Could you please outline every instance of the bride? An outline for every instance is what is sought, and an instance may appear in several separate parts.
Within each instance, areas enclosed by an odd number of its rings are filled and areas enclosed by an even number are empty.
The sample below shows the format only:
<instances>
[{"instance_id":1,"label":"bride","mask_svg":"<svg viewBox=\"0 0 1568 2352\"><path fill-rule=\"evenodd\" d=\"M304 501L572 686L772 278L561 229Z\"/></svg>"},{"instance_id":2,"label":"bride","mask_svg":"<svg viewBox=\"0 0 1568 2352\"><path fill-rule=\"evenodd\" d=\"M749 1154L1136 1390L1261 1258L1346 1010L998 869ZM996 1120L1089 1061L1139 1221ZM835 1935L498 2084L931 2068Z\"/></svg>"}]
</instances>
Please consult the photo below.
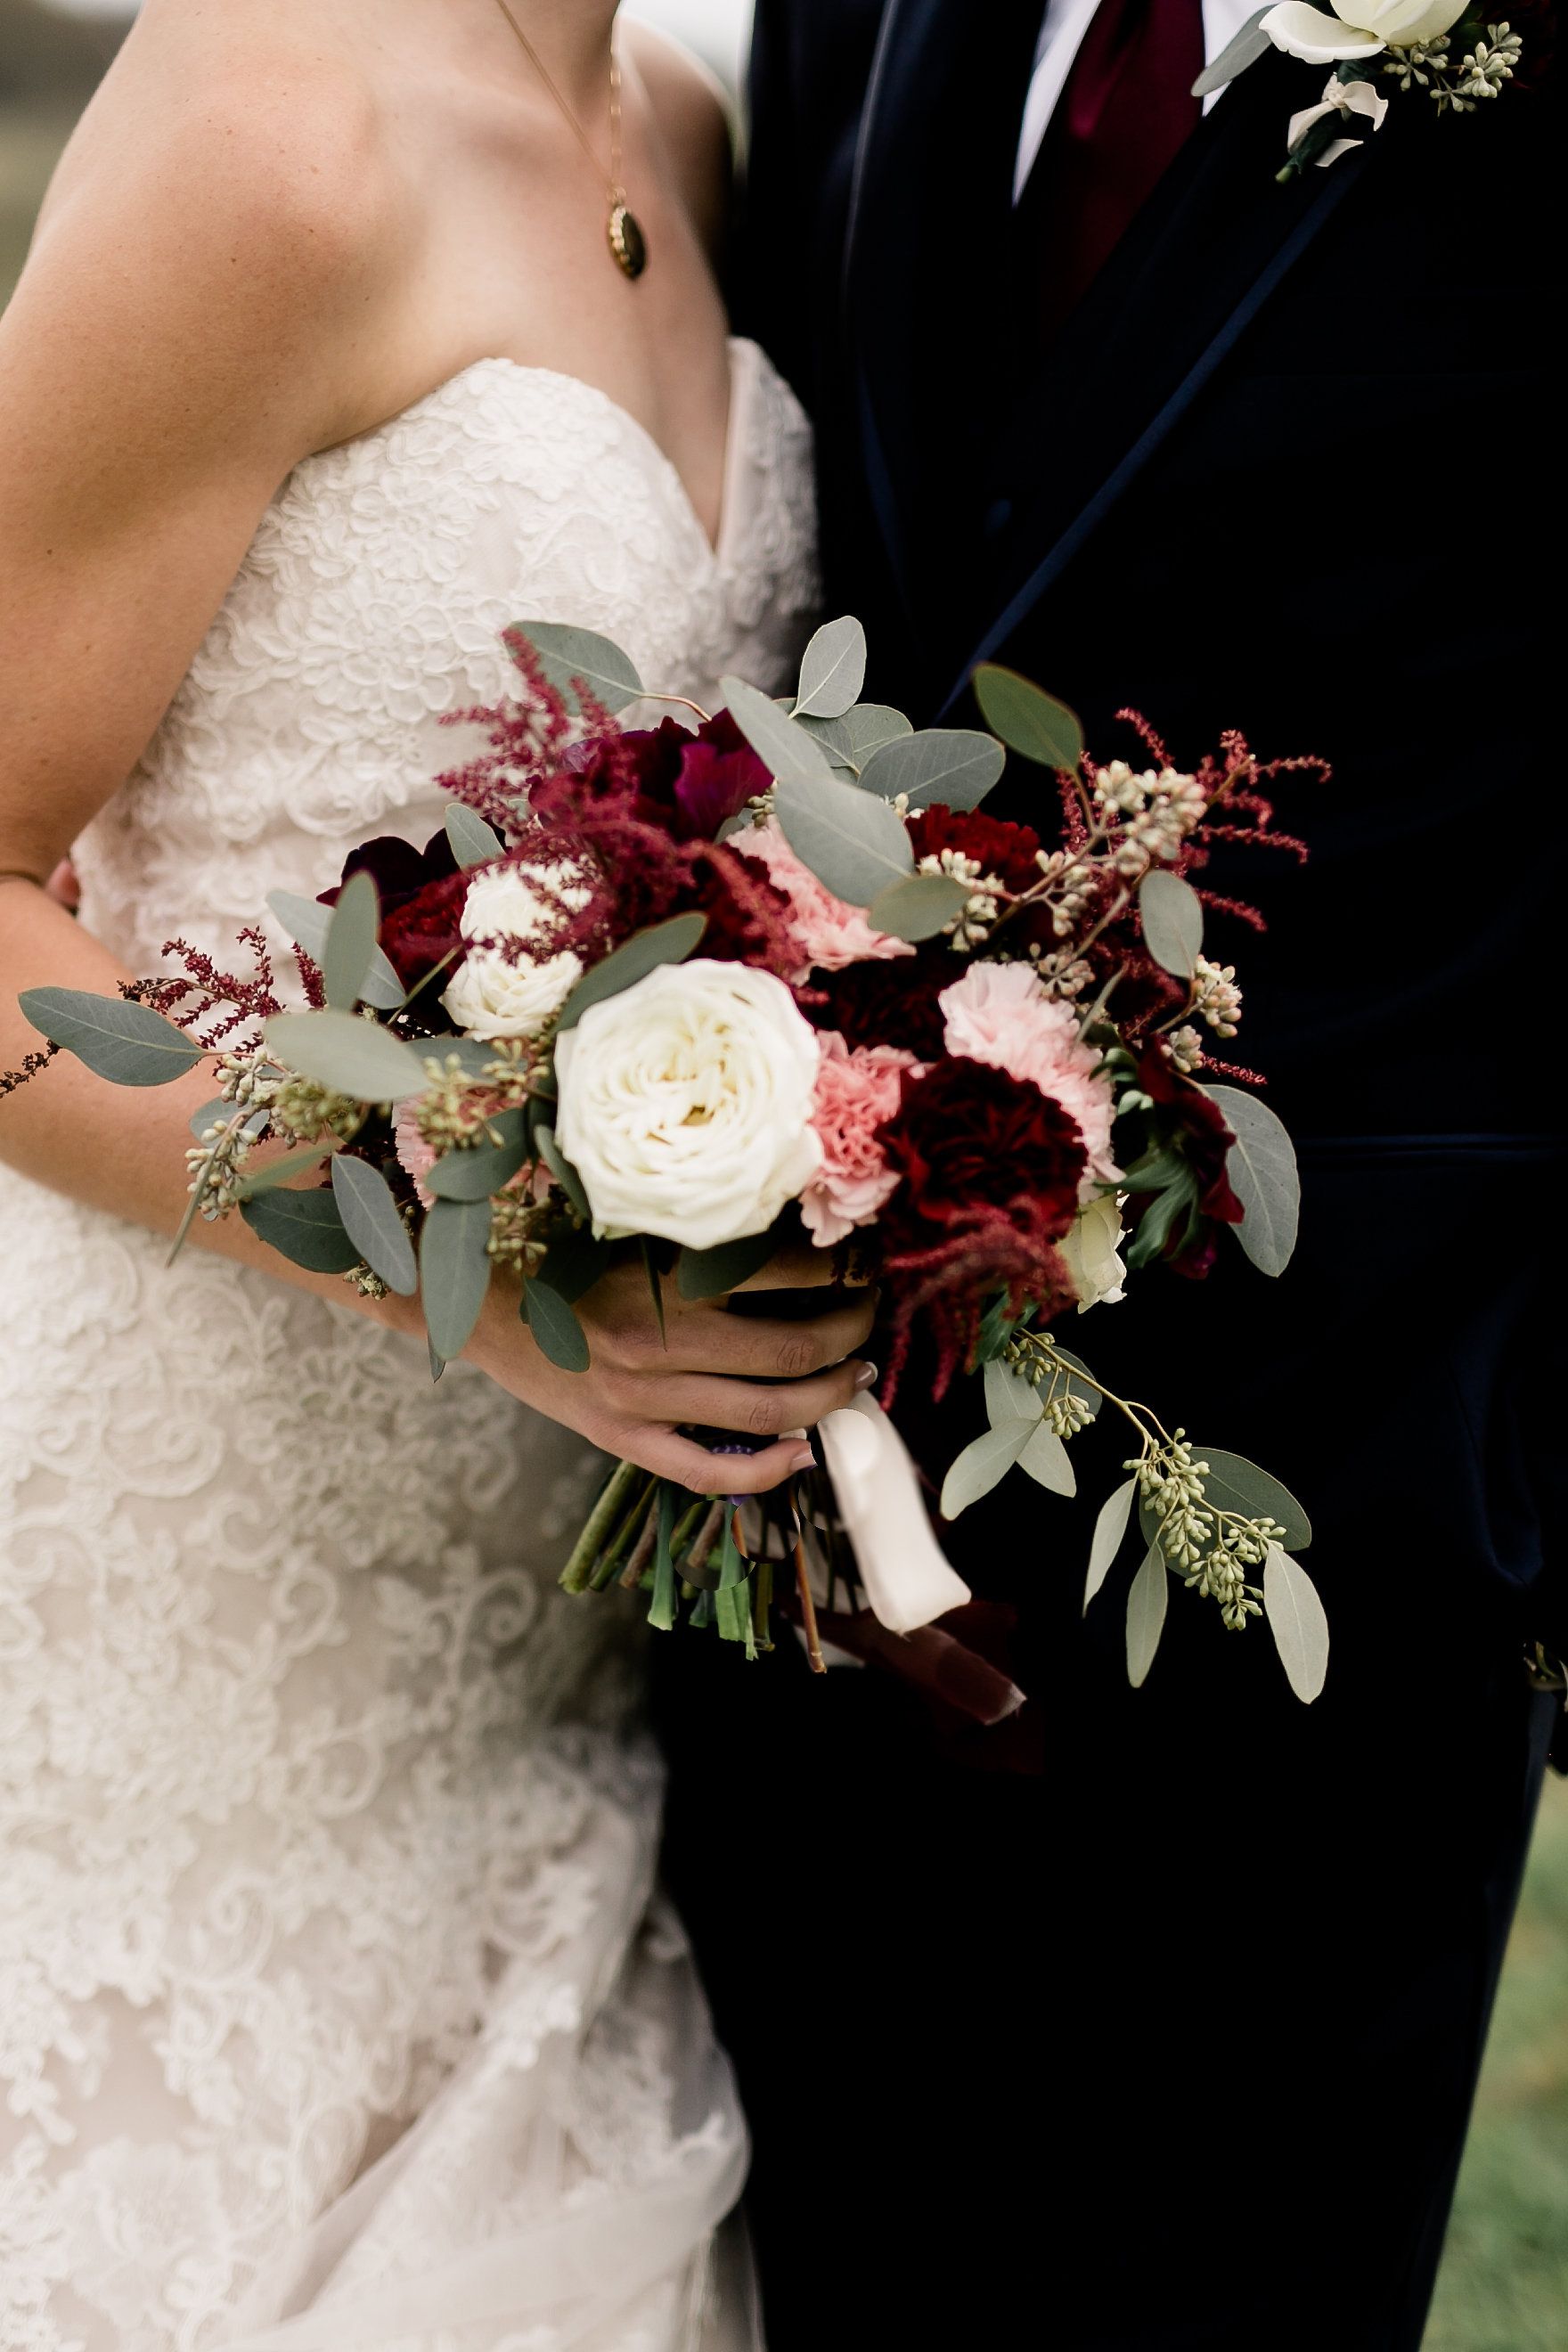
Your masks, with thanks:
<instances>
[{"instance_id":1,"label":"bride","mask_svg":"<svg viewBox=\"0 0 1568 2352\"><path fill-rule=\"evenodd\" d=\"M795 1430L851 1396L870 1309L836 1297L805 1327L671 1305L668 1350L636 1280L607 1279L585 1303L595 1369L578 1379L545 1362L499 1286L466 1362L433 1388L414 1310L289 1267L228 1219L165 1269L182 1205L186 1122L211 1079L128 1095L63 1058L0 1104L0 2338L28 2352L673 2352L753 2342L745 2291L722 2284L714 2235L742 2182L744 2131L677 1927L653 1892L659 1777L637 1734L638 1654L611 1609L567 1601L552 1580L603 1446L708 1487L766 1486L796 1464L798 1440L718 1466L680 1424ZM428 837L441 814L431 779L461 751L438 717L504 692L499 630L531 615L580 622L625 642L647 677L700 697L729 667L777 686L790 674L815 594L808 436L795 401L755 346L728 340L709 257L723 219L727 141L714 94L679 52L629 28L612 50L613 0L151 0L58 173L24 281L0 328L0 614L8 683L0 751L0 1067L36 1047L15 998L37 983L112 990L180 937L224 964L270 887L318 892L368 834ZM44 886L73 843L83 898L74 922Z\"/></svg>"}]
</instances>

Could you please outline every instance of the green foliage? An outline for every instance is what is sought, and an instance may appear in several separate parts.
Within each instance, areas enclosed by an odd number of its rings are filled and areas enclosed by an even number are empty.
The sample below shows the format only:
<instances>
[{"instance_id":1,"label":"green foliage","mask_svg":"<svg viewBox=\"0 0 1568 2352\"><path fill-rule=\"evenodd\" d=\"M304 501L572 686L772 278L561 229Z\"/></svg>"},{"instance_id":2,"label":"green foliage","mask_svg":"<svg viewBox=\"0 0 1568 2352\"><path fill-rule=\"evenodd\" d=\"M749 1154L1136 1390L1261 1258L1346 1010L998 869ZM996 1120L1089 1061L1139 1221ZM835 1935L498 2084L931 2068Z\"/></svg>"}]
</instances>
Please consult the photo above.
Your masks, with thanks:
<instances>
[{"instance_id":1,"label":"green foliage","mask_svg":"<svg viewBox=\"0 0 1568 2352\"><path fill-rule=\"evenodd\" d=\"M522 1309L530 1329L544 1355L559 1368L576 1373L588 1370L590 1362L590 1348L582 1325L570 1302L542 1278L527 1280L523 1287Z\"/></svg>"},{"instance_id":2,"label":"green foliage","mask_svg":"<svg viewBox=\"0 0 1568 2352\"><path fill-rule=\"evenodd\" d=\"M1169 1580L1164 1559L1158 1547L1152 1545L1130 1589L1127 1606L1126 1642L1128 1677L1133 1688L1141 1687L1148 1674L1160 1642L1167 1610Z\"/></svg>"},{"instance_id":3,"label":"green foliage","mask_svg":"<svg viewBox=\"0 0 1568 2352\"><path fill-rule=\"evenodd\" d=\"M1202 904L1194 890L1178 877L1160 868L1145 874L1139 889L1139 906L1145 944L1152 958L1166 971L1182 979L1191 979L1203 944L1204 919Z\"/></svg>"},{"instance_id":4,"label":"green foliage","mask_svg":"<svg viewBox=\"0 0 1568 2352\"><path fill-rule=\"evenodd\" d=\"M447 806L443 824L450 846L460 868L467 870L487 864L504 855L504 843L492 827L464 803L453 802Z\"/></svg>"},{"instance_id":5,"label":"green foliage","mask_svg":"<svg viewBox=\"0 0 1568 2352\"><path fill-rule=\"evenodd\" d=\"M832 765L828 751L808 730L795 722L770 698L738 677L725 676L720 684L731 717L773 777L831 778Z\"/></svg>"},{"instance_id":6,"label":"green foliage","mask_svg":"<svg viewBox=\"0 0 1568 2352\"><path fill-rule=\"evenodd\" d=\"M418 1276L414 1252L392 1192L381 1171L364 1160L347 1153L334 1155L331 1167L332 1192L344 1229L366 1264L392 1291L411 1297L417 1289Z\"/></svg>"},{"instance_id":7,"label":"green foliage","mask_svg":"<svg viewBox=\"0 0 1568 2352\"><path fill-rule=\"evenodd\" d=\"M425 1219L420 1239L420 1286L430 1343L437 1355L448 1362L460 1356L469 1340L484 1304L491 1272L488 1248L491 1213L488 1200L473 1202L438 1201Z\"/></svg>"},{"instance_id":8,"label":"green foliage","mask_svg":"<svg viewBox=\"0 0 1568 2352\"><path fill-rule=\"evenodd\" d=\"M677 1289L681 1299L694 1302L725 1295L736 1289L767 1265L778 1247L777 1226L705 1250L682 1248L676 1265Z\"/></svg>"},{"instance_id":9,"label":"green foliage","mask_svg":"<svg viewBox=\"0 0 1568 2352\"><path fill-rule=\"evenodd\" d=\"M1083 1602L1085 1612L1105 1580L1125 1538L1138 1485L1135 1479L1130 1478L1108 1497L1097 1517L1087 1574Z\"/></svg>"},{"instance_id":10,"label":"green foliage","mask_svg":"<svg viewBox=\"0 0 1568 2352\"><path fill-rule=\"evenodd\" d=\"M1255 1094L1232 1086L1214 1084L1204 1088L1218 1105L1236 1139L1227 1158L1227 1176L1246 1213L1237 1234L1247 1255L1266 1275L1278 1277L1289 1264L1297 1240L1300 1203L1300 1183L1295 1150L1286 1129L1272 1109Z\"/></svg>"},{"instance_id":11,"label":"green foliage","mask_svg":"<svg viewBox=\"0 0 1568 2352\"><path fill-rule=\"evenodd\" d=\"M290 938L319 968L324 966L328 938L335 912L314 899L279 889L268 894L267 905ZM377 1010L393 1011L405 1002L405 992L395 970L383 950L373 944L368 964L359 984L359 998Z\"/></svg>"},{"instance_id":12,"label":"green foliage","mask_svg":"<svg viewBox=\"0 0 1568 2352\"><path fill-rule=\"evenodd\" d=\"M564 1003L557 1026L561 1033L574 1027L589 1007L620 993L663 964L686 961L700 943L706 929L706 916L690 911L635 933L584 975Z\"/></svg>"},{"instance_id":13,"label":"green foliage","mask_svg":"<svg viewBox=\"0 0 1568 2352\"><path fill-rule=\"evenodd\" d=\"M574 710L580 706L574 682L581 678L595 699L613 715L643 694L642 682L634 664L622 649L607 637L588 629L541 621L526 621L517 625L517 631L533 646L547 680Z\"/></svg>"},{"instance_id":14,"label":"green foliage","mask_svg":"<svg viewBox=\"0 0 1568 2352\"><path fill-rule=\"evenodd\" d=\"M864 683L867 663L867 646L864 628L857 619L846 617L826 624L814 634L802 660L795 716L838 719L856 703Z\"/></svg>"},{"instance_id":15,"label":"green foliage","mask_svg":"<svg viewBox=\"0 0 1568 2352\"><path fill-rule=\"evenodd\" d=\"M359 1003L375 950L379 928L379 900L374 883L368 872L356 871L342 887L330 919L321 960L322 984L329 1007L351 1013Z\"/></svg>"},{"instance_id":16,"label":"green foliage","mask_svg":"<svg viewBox=\"0 0 1568 2352\"><path fill-rule=\"evenodd\" d=\"M1058 771L1075 771L1085 749L1081 723L1070 709L1015 671L998 664L982 664L973 674L973 685L985 721L1005 744L1033 762Z\"/></svg>"},{"instance_id":17,"label":"green foliage","mask_svg":"<svg viewBox=\"0 0 1568 2352\"><path fill-rule=\"evenodd\" d=\"M912 873L913 856L904 821L885 801L826 774L782 776L775 791L775 809L781 827L796 854L830 892L848 905L865 908L889 885Z\"/></svg>"},{"instance_id":18,"label":"green foliage","mask_svg":"<svg viewBox=\"0 0 1568 2352\"><path fill-rule=\"evenodd\" d=\"M528 1157L523 1110L517 1108L497 1114L488 1123L499 1141L465 1146L447 1151L435 1162L423 1180L427 1190L441 1199L472 1202L489 1199L517 1174Z\"/></svg>"},{"instance_id":19,"label":"green foliage","mask_svg":"<svg viewBox=\"0 0 1568 2352\"><path fill-rule=\"evenodd\" d=\"M61 988L47 987L22 992L17 1002L26 1020L46 1038L75 1055L94 1074L118 1085L142 1087L163 1085L181 1076L203 1058L203 1049L173 1023L153 1008L132 1000Z\"/></svg>"},{"instance_id":20,"label":"green foliage","mask_svg":"<svg viewBox=\"0 0 1568 2352\"><path fill-rule=\"evenodd\" d=\"M867 918L872 928L888 935L913 942L934 937L963 913L970 896L970 886L947 874L914 873L893 882L879 891L867 908Z\"/></svg>"},{"instance_id":21,"label":"green foliage","mask_svg":"<svg viewBox=\"0 0 1568 2352\"><path fill-rule=\"evenodd\" d=\"M333 1193L326 1189L300 1192L275 1189L242 1202L241 1219L258 1237L292 1262L313 1272L334 1275L346 1273L360 1261L361 1251L345 1231Z\"/></svg>"},{"instance_id":22,"label":"green foliage","mask_svg":"<svg viewBox=\"0 0 1568 2352\"><path fill-rule=\"evenodd\" d=\"M263 1030L269 1048L287 1067L349 1098L365 1103L393 1102L425 1093L427 1082L420 1055L385 1028L342 1010L273 1015Z\"/></svg>"},{"instance_id":23,"label":"green foliage","mask_svg":"<svg viewBox=\"0 0 1568 2352\"><path fill-rule=\"evenodd\" d=\"M863 765L860 780L863 789L889 800L903 795L912 809L940 803L961 811L977 807L999 779L1005 764L1003 748L989 735L973 730L931 730L900 735L876 751Z\"/></svg>"}]
</instances>

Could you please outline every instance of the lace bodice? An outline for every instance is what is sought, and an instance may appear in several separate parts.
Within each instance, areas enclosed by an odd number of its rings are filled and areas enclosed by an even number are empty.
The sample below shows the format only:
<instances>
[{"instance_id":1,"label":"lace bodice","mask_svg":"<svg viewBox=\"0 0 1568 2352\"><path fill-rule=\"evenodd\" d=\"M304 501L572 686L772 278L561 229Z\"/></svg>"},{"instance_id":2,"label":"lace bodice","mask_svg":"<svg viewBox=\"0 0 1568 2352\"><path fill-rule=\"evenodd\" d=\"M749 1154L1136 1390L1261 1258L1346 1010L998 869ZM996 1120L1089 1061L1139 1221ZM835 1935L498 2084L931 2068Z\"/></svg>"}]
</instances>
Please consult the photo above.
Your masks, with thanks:
<instances>
[{"instance_id":1,"label":"lace bodice","mask_svg":"<svg viewBox=\"0 0 1568 2352\"><path fill-rule=\"evenodd\" d=\"M744 2135L673 1924L650 1907L659 1775L634 1733L639 1655L626 1615L560 1595L553 1578L597 1472L580 1444L459 1364L433 1388L422 1350L352 1314L198 1251L167 1271L160 1241L0 1171L0 2330L6 2352L678 2352L743 2340L716 2314L709 2242L741 2179ZM78 848L85 922L142 972L178 934L225 961L274 887L316 893L373 831L424 840L440 821L433 777L468 748L439 718L505 691L501 627L530 616L577 622L617 637L652 681L700 696L723 668L783 686L811 620L814 587L808 436L795 401L753 345L737 343L722 533L711 548L675 471L633 419L574 379L483 360L376 432L299 467L281 489L154 743Z\"/></svg>"},{"instance_id":2,"label":"lace bodice","mask_svg":"<svg viewBox=\"0 0 1568 2352\"><path fill-rule=\"evenodd\" d=\"M256 914L268 887L314 891L334 879L347 847L381 829L422 841L439 825L442 799L433 783L471 740L439 725L443 713L499 699L514 677L499 634L519 619L545 618L596 628L624 642L646 681L703 699L724 669L759 679L791 675L816 603L814 514L808 430L794 397L754 344L736 341L721 536L711 548L679 475L641 426L608 398L575 379L493 358L477 362L381 429L299 466L268 511L241 572L140 771L77 847L90 926L139 971L179 931L213 952Z\"/></svg>"}]
</instances>

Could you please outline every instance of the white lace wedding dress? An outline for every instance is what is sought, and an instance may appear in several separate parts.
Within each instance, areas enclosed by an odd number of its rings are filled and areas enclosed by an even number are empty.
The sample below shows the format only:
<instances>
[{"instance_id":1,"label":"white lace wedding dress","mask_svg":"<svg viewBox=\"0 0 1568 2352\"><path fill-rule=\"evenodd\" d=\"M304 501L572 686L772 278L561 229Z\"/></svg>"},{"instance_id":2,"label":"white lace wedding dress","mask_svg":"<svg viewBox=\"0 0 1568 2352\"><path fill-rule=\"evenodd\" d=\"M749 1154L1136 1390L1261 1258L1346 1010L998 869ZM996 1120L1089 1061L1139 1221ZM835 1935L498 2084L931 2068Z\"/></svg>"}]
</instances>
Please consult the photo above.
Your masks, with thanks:
<instances>
[{"instance_id":1,"label":"white lace wedding dress","mask_svg":"<svg viewBox=\"0 0 1568 2352\"><path fill-rule=\"evenodd\" d=\"M636 1730L639 1651L625 1611L560 1595L553 1581L595 1473L581 1444L460 1365L433 1387L422 1347L199 1250L165 1270L165 1244L0 1171L0 2345L14 2352L682 2352L752 2343L745 2300L720 2287L714 2234L742 2184L745 2134L679 1931L654 1893L659 1769ZM754 346L737 342L721 541L711 549L675 471L636 422L592 388L554 373L483 360L375 432L300 466L282 488L147 760L79 846L86 923L141 972L176 933L225 961L271 887L320 891L354 842L383 830L422 842L441 822L433 777L467 751L437 714L501 695L510 676L497 632L521 617L575 620L623 641L651 681L701 696L728 667L772 687L790 675L815 595L808 435L794 399Z\"/></svg>"}]
</instances>

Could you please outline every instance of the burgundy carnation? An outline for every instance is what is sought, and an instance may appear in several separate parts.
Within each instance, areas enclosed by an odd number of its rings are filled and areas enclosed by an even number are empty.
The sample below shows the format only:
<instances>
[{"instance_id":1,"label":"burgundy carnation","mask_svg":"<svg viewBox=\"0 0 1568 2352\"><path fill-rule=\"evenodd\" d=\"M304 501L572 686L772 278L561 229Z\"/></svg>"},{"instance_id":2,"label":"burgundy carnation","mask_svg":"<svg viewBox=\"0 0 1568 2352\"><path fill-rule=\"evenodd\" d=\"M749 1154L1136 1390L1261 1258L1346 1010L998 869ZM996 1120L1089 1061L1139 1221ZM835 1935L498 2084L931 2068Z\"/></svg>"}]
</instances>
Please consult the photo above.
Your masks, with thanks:
<instances>
[{"instance_id":1,"label":"burgundy carnation","mask_svg":"<svg viewBox=\"0 0 1568 2352\"><path fill-rule=\"evenodd\" d=\"M712 839L723 824L769 786L768 772L727 711L721 711L691 731L671 718L651 730L629 730L599 745L583 772L591 787L631 794L639 816L662 821L677 840Z\"/></svg>"},{"instance_id":2,"label":"burgundy carnation","mask_svg":"<svg viewBox=\"0 0 1568 2352\"><path fill-rule=\"evenodd\" d=\"M1028 826L985 815L981 811L960 811L937 804L913 813L908 824L916 862L951 849L976 861L983 874L994 874L1013 892L1024 892L1041 878L1036 860L1041 845L1039 835Z\"/></svg>"},{"instance_id":3,"label":"burgundy carnation","mask_svg":"<svg viewBox=\"0 0 1568 2352\"><path fill-rule=\"evenodd\" d=\"M815 974L811 993L803 1000L816 1026L837 1030L851 1047L889 1045L912 1053L921 1061L935 1062L943 1055L944 1017L939 1001L940 992L960 977L964 967L943 939L919 948L913 958L866 960L832 973Z\"/></svg>"},{"instance_id":4,"label":"burgundy carnation","mask_svg":"<svg viewBox=\"0 0 1568 2352\"><path fill-rule=\"evenodd\" d=\"M353 849L344 862L341 884L320 894L320 903L335 907L342 887L356 871L368 872L376 887L381 914L380 942L406 990L412 988L459 943L458 925L467 888L467 877L460 870L444 829L430 839L422 852L398 836L378 836Z\"/></svg>"},{"instance_id":5,"label":"burgundy carnation","mask_svg":"<svg viewBox=\"0 0 1568 2352\"><path fill-rule=\"evenodd\" d=\"M931 1240L931 1228L951 1233L982 1210L1005 1210L1046 1242L1065 1234L1075 1215L1087 1155L1078 1123L1054 1098L997 1069L963 1058L944 1057L925 1072L905 1074L899 1111L883 1134L889 1162L904 1179L882 1216L893 1247Z\"/></svg>"}]
</instances>

